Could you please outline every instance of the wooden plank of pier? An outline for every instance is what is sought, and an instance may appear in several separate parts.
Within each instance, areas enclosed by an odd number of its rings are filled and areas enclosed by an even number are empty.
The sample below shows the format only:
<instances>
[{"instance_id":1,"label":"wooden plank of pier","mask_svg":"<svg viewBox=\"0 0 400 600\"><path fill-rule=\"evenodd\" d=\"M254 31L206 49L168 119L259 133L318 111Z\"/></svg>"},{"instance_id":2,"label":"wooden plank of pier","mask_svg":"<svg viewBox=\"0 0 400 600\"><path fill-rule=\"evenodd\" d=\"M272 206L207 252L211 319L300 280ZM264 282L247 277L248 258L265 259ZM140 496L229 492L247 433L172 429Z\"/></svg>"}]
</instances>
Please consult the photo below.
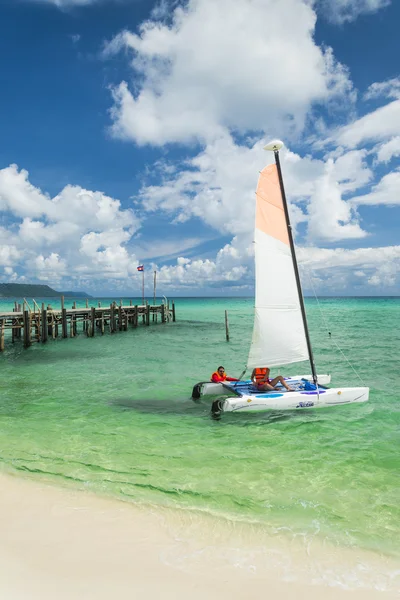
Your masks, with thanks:
<instances>
[{"instance_id":1,"label":"wooden plank of pier","mask_svg":"<svg viewBox=\"0 0 400 600\"><path fill-rule=\"evenodd\" d=\"M143 324L149 327L152 315L156 318L152 320L157 323L157 317L160 313L162 323L169 321L175 321L175 305L173 301L170 309L170 304L151 305L147 302L141 305L133 305L131 300L127 306L122 305L122 300L118 306L114 301L109 307L101 307L101 302L95 307L89 307L86 301L86 307L78 308L74 300L72 308L66 309L62 297L60 309L54 309L48 304L46 309L44 302L40 308L34 300L34 311L30 307L28 301L24 299L23 308L16 303L12 311L0 312L0 351L4 350L8 339L14 343L23 336L23 344L25 348L30 347L33 342L46 343L49 338L58 338L59 328L63 338L77 336L77 325L82 322L82 331L89 337L94 337L97 329L103 335L108 324L110 333L128 330L129 324L134 328L138 327L140 317ZM6 335L8 329L10 334Z\"/></svg>"}]
</instances>

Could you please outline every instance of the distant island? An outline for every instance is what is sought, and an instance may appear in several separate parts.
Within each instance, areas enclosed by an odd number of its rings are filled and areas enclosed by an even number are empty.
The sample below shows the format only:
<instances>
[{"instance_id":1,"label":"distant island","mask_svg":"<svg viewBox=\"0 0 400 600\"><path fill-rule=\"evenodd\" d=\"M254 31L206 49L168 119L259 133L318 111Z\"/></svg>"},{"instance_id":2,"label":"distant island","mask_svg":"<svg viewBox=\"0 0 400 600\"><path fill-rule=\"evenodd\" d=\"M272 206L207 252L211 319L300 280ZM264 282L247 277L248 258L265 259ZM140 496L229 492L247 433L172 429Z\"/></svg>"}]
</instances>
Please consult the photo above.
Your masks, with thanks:
<instances>
[{"instance_id":1,"label":"distant island","mask_svg":"<svg viewBox=\"0 0 400 600\"><path fill-rule=\"evenodd\" d=\"M12 297L23 298L34 298L55 297L59 297L63 296L67 297L88 298L93 297L85 292L70 291L62 292L54 290L49 285L31 284L4 283L0 283L0 298Z\"/></svg>"}]
</instances>

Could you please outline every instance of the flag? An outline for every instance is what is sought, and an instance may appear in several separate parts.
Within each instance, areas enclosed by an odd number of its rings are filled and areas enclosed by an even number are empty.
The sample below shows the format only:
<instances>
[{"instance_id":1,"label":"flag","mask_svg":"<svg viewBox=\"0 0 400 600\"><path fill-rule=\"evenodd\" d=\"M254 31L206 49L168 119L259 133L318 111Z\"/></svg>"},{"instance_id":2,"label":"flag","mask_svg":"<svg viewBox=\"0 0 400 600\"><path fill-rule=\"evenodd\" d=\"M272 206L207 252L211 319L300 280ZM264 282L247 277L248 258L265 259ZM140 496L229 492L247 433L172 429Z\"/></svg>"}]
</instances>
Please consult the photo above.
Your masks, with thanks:
<instances>
[{"instance_id":1,"label":"flag","mask_svg":"<svg viewBox=\"0 0 400 600\"><path fill-rule=\"evenodd\" d=\"M137 271L143 272L144 270L144 265L139 265L141 266L137 266Z\"/></svg>"}]
</instances>

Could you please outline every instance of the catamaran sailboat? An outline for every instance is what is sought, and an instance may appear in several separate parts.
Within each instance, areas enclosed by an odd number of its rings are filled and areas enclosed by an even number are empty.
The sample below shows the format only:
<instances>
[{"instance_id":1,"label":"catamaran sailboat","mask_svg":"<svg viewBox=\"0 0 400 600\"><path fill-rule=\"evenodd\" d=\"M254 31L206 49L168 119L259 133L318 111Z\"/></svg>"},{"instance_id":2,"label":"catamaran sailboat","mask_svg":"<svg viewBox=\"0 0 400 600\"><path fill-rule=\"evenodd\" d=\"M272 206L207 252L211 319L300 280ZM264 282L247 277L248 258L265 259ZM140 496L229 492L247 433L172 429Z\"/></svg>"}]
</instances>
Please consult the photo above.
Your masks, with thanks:
<instances>
[{"instance_id":1,"label":"catamaran sailboat","mask_svg":"<svg viewBox=\"0 0 400 600\"><path fill-rule=\"evenodd\" d=\"M255 278L256 282L254 327L246 370L284 365L309 360L311 368L311 375L289 377L284 379L292 391L288 391L281 385L270 391L260 391L251 380L219 383L203 382L194 386L192 396L195 400L205 395L229 396L218 401L219 408L224 412L259 411L268 410L297 410L364 402L369 399L369 387L329 388L330 375L317 375L309 333L294 244L280 165L279 151L284 144L276 139L263 149L274 152L275 164L268 165L260 173L256 194L255 255Z\"/></svg>"}]
</instances>

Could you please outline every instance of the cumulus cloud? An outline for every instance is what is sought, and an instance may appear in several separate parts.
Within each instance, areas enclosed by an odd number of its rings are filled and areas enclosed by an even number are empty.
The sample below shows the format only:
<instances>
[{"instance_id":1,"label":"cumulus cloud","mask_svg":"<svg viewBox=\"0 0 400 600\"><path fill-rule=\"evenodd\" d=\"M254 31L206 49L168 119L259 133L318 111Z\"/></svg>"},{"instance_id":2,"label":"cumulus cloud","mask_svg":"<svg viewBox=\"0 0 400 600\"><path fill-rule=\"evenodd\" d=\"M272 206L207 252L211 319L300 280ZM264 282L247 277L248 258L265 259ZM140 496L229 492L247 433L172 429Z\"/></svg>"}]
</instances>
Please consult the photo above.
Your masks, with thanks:
<instances>
[{"instance_id":1,"label":"cumulus cloud","mask_svg":"<svg viewBox=\"0 0 400 600\"><path fill-rule=\"evenodd\" d=\"M316 0L316 3L327 18L334 23L341 24L355 20L359 16L365 14L372 14L390 5L391 0Z\"/></svg>"},{"instance_id":2,"label":"cumulus cloud","mask_svg":"<svg viewBox=\"0 0 400 600\"><path fill-rule=\"evenodd\" d=\"M400 246L351 249L339 248L329 249L299 246L296 251L302 275L303 289L307 292L314 290L333 291L346 290L350 287L365 290L394 289L399 285L400 271ZM229 286L235 290L251 293L254 281L253 246L244 244L241 237L235 238L218 253L215 260L192 260L182 257L178 259L176 265L162 267L159 272L160 281L165 289L176 290L202 286L211 288L216 287L225 288Z\"/></svg>"},{"instance_id":3,"label":"cumulus cloud","mask_svg":"<svg viewBox=\"0 0 400 600\"><path fill-rule=\"evenodd\" d=\"M259 141L249 147L236 144L228 135L206 146L204 150L190 160L177 172L166 170L161 185L149 185L142 188L139 197L144 209L149 212L158 211L169 213L175 222L184 222L192 218L199 218L206 224L224 234L239 235L248 235L253 232L255 203L254 198L258 174L267 162L273 162L273 156L262 151L263 141ZM361 238L368 234L361 229L353 205L343 198L344 193L358 189L370 181L372 174L365 162L366 151L353 151L339 156L336 160L330 159L327 163L308 157L303 157L284 149L281 158L292 223L295 229L302 222L307 222L309 240L330 242L353 238Z\"/></svg>"},{"instance_id":4,"label":"cumulus cloud","mask_svg":"<svg viewBox=\"0 0 400 600\"><path fill-rule=\"evenodd\" d=\"M309 204L308 215L308 227L309 237L314 240L329 242L334 242L345 239L364 238L368 233L361 229L351 205L347 201L343 200L340 188L340 185L335 176L335 165L332 159L329 159L325 166L324 174L317 181L315 185L315 189Z\"/></svg>"},{"instance_id":5,"label":"cumulus cloud","mask_svg":"<svg viewBox=\"0 0 400 600\"><path fill-rule=\"evenodd\" d=\"M316 272L317 280L322 287L334 289L340 280L345 288L354 284L354 275L356 276L358 285L372 286L393 287L399 284L400 268L400 246L389 246L387 247L374 247L360 248L352 250L343 248L327 249L312 247L298 249L298 258L305 272Z\"/></svg>"},{"instance_id":6,"label":"cumulus cloud","mask_svg":"<svg viewBox=\"0 0 400 600\"><path fill-rule=\"evenodd\" d=\"M121 208L120 202L98 191L86 190L78 186L67 185L54 199L30 183L28 172L12 165L0 171L0 212L12 218L14 222L12 233L9 229L2 238L3 244L0 248L0 265L27 270L30 276L42 280L57 282L63 277L85 276L89 275L93 278L127 278L135 272L137 261L135 253L126 247L141 226L141 222L132 209L125 210Z\"/></svg>"},{"instance_id":7,"label":"cumulus cloud","mask_svg":"<svg viewBox=\"0 0 400 600\"><path fill-rule=\"evenodd\" d=\"M313 38L316 16L311 6L303 0L239 0L233 3L229 0L189 0L185 5L175 8L170 25L153 19L143 23L138 34L123 31L104 48L104 56L110 56L122 49L127 49L132 55L131 63L136 88L133 92L126 81L114 88L113 131L116 136L133 140L139 144L162 145L169 142L213 141L228 129L244 133L249 130L266 131L288 135L301 131L310 108L317 103L326 103L332 98L349 94L352 88L346 69L336 61L330 49L324 50L316 45Z\"/></svg>"}]
</instances>

